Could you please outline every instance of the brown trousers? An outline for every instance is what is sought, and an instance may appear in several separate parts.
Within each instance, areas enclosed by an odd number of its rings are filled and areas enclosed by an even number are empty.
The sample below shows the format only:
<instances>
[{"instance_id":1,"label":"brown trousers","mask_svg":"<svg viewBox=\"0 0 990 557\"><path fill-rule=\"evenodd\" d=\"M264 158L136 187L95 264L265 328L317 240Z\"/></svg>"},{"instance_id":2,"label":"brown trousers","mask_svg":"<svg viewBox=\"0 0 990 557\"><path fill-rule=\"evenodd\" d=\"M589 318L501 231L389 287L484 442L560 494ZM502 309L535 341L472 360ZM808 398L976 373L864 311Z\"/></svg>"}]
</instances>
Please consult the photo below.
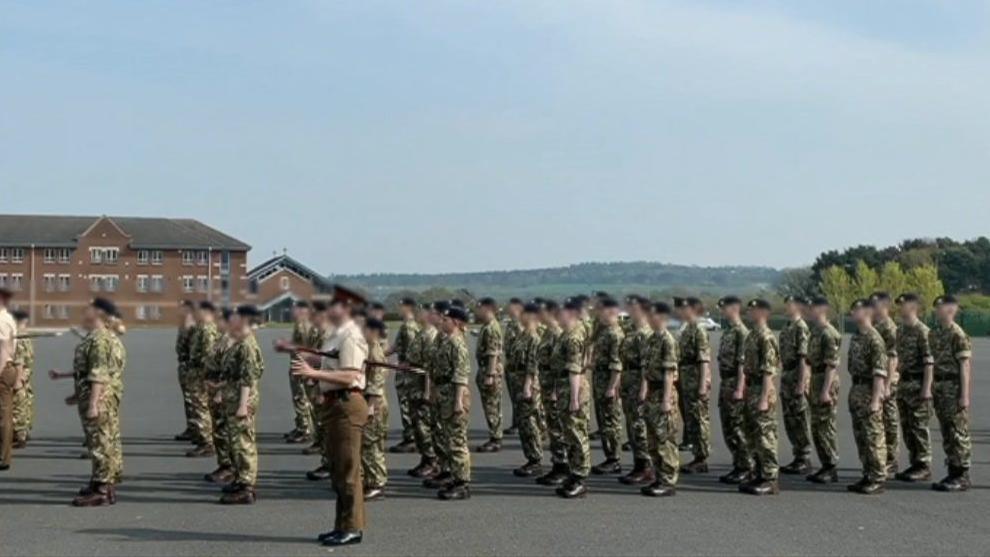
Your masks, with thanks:
<instances>
[{"instance_id":1,"label":"brown trousers","mask_svg":"<svg viewBox=\"0 0 990 557\"><path fill-rule=\"evenodd\" d=\"M11 461L14 432L13 413L13 404L14 386L17 380L17 369L12 365L7 365L0 372L0 465L10 465Z\"/></svg>"},{"instance_id":2,"label":"brown trousers","mask_svg":"<svg viewBox=\"0 0 990 557\"><path fill-rule=\"evenodd\" d=\"M365 517L361 457L362 451L363 429L368 419L368 406L361 393L349 392L345 400L332 395L325 396L323 418L326 452L330 458L330 469L333 488L336 493L336 512L334 529L344 531L362 531L365 527Z\"/></svg>"}]
</instances>

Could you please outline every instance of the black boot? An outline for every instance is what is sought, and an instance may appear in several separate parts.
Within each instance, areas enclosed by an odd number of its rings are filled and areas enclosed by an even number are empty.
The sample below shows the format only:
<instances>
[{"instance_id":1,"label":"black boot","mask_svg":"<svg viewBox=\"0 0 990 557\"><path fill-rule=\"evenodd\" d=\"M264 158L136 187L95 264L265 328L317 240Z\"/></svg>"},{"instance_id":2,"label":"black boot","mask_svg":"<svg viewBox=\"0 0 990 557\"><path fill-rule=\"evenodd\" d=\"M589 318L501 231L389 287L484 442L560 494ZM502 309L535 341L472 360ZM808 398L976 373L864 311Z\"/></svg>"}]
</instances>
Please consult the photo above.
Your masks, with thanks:
<instances>
[{"instance_id":1,"label":"black boot","mask_svg":"<svg viewBox=\"0 0 990 557\"><path fill-rule=\"evenodd\" d=\"M432 478L425 479L422 484L424 488L435 489L441 489L446 488L452 484L455 481L450 473L445 471Z\"/></svg>"},{"instance_id":2,"label":"black boot","mask_svg":"<svg viewBox=\"0 0 990 557\"><path fill-rule=\"evenodd\" d=\"M795 457L795 459L790 463L780 468L780 473L788 475L804 475L808 474L811 468L811 461L806 457Z\"/></svg>"},{"instance_id":3,"label":"black boot","mask_svg":"<svg viewBox=\"0 0 990 557\"><path fill-rule=\"evenodd\" d=\"M700 459L694 459L689 463L681 467L680 471L685 474L700 474L709 472L709 468L706 460Z\"/></svg>"},{"instance_id":4,"label":"black boot","mask_svg":"<svg viewBox=\"0 0 990 557\"><path fill-rule=\"evenodd\" d=\"M442 489L438 493L438 498L442 500L464 500L470 498L470 491L468 485L463 482L452 482L450 485Z\"/></svg>"},{"instance_id":5,"label":"black boot","mask_svg":"<svg viewBox=\"0 0 990 557\"><path fill-rule=\"evenodd\" d=\"M628 485L638 485L649 484L654 481L654 476L653 469L648 460L639 459L634 461L634 467L628 474L619 478L619 482Z\"/></svg>"},{"instance_id":6,"label":"black boot","mask_svg":"<svg viewBox=\"0 0 990 557\"><path fill-rule=\"evenodd\" d=\"M971 485L970 482L968 470L962 468L950 467L949 475L937 483L933 485L933 490L944 492L960 492L967 491Z\"/></svg>"},{"instance_id":7,"label":"black boot","mask_svg":"<svg viewBox=\"0 0 990 557\"><path fill-rule=\"evenodd\" d=\"M779 493L779 485L777 480L755 479L757 480L740 485L739 490L744 493L760 496L769 495L775 495Z\"/></svg>"},{"instance_id":8,"label":"black boot","mask_svg":"<svg viewBox=\"0 0 990 557\"><path fill-rule=\"evenodd\" d=\"M520 467L513 470L513 474L518 477L532 477L542 472L542 463L539 461L529 461Z\"/></svg>"},{"instance_id":9,"label":"black boot","mask_svg":"<svg viewBox=\"0 0 990 557\"><path fill-rule=\"evenodd\" d=\"M931 479L932 475L931 468L926 464L921 463L917 464L913 464L907 469L898 473L894 476L898 481L913 482L927 481Z\"/></svg>"},{"instance_id":10,"label":"black boot","mask_svg":"<svg viewBox=\"0 0 990 557\"><path fill-rule=\"evenodd\" d=\"M592 467L591 472L596 475L608 475L621 473L622 468L619 459L614 457L606 459L604 462Z\"/></svg>"},{"instance_id":11,"label":"black boot","mask_svg":"<svg viewBox=\"0 0 990 557\"><path fill-rule=\"evenodd\" d=\"M676 493L676 488L672 485L662 483L658 481L641 488L641 495L652 497L665 497L674 496Z\"/></svg>"},{"instance_id":12,"label":"black boot","mask_svg":"<svg viewBox=\"0 0 990 557\"><path fill-rule=\"evenodd\" d=\"M585 496L587 492L587 489L584 482L584 479L577 476L571 476L562 486L558 487L556 491L557 495L563 498L568 499L580 498Z\"/></svg>"},{"instance_id":13,"label":"black boot","mask_svg":"<svg viewBox=\"0 0 990 557\"><path fill-rule=\"evenodd\" d=\"M835 483L839 480L837 467L833 465L823 467L814 473L807 476L806 479L814 483L824 484Z\"/></svg>"},{"instance_id":14,"label":"black boot","mask_svg":"<svg viewBox=\"0 0 990 557\"><path fill-rule=\"evenodd\" d=\"M719 477L719 482L732 485L738 485L747 482L751 479L751 471L739 468L734 468L729 472Z\"/></svg>"},{"instance_id":15,"label":"black boot","mask_svg":"<svg viewBox=\"0 0 990 557\"><path fill-rule=\"evenodd\" d=\"M550 472L536 479L537 484L549 486L561 486L569 477L569 468L566 464L560 463L555 463Z\"/></svg>"}]
</instances>

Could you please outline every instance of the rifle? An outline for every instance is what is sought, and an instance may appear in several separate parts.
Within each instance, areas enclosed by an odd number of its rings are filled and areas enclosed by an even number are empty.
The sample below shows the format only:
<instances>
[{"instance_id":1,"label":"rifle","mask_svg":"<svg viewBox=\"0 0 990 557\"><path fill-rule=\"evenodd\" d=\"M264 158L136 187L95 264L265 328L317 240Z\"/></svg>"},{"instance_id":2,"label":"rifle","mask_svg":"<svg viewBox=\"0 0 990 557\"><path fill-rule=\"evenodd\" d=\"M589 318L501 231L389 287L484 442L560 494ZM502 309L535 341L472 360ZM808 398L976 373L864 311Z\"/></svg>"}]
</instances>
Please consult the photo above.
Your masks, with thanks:
<instances>
[{"instance_id":1,"label":"rifle","mask_svg":"<svg viewBox=\"0 0 990 557\"><path fill-rule=\"evenodd\" d=\"M18 334L14 338L18 340L41 338L51 338L63 336L64 332L62 331L57 332L35 332Z\"/></svg>"},{"instance_id":2,"label":"rifle","mask_svg":"<svg viewBox=\"0 0 990 557\"><path fill-rule=\"evenodd\" d=\"M283 353L289 353L294 356L300 353L335 359L339 358L339 350L324 351L280 341L275 344L275 351ZM364 369L371 367L380 367L406 373L419 374L425 374L424 370L399 364L393 364L385 362L374 362L365 360Z\"/></svg>"}]
</instances>

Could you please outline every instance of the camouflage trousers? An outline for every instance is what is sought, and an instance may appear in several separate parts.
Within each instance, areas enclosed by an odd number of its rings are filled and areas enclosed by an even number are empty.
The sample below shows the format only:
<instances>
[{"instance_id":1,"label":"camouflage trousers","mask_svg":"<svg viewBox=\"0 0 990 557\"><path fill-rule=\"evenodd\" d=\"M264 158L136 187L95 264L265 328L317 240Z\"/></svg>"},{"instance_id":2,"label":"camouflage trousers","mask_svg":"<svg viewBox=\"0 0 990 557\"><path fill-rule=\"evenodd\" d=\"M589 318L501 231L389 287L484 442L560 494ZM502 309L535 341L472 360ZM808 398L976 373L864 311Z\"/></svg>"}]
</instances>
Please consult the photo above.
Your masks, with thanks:
<instances>
[{"instance_id":1,"label":"camouflage trousers","mask_svg":"<svg viewBox=\"0 0 990 557\"><path fill-rule=\"evenodd\" d=\"M460 414L455 413L456 395L456 385L448 384L438 387L438 400L440 412L438 424L443 447L444 469L450 473L455 482L469 483L471 478L471 462L470 451L468 447L468 430L470 411L470 400L468 394L463 402L464 412Z\"/></svg>"},{"instance_id":2,"label":"camouflage trousers","mask_svg":"<svg viewBox=\"0 0 990 557\"><path fill-rule=\"evenodd\" d=\"M751 450L755 464L754 471L759 478L772 481L777 479L779 470L778 447L778 422L777 418L778 396L775 387L771 387L771 391L768 396L768 408L764 411L759 410L759 403L763 393L762 385L754 384L747 387L745 397L745 408L744 417L745 421L746 441ZM749 382L760 381L750 377Z\"/></svg>"},{"instance_id":3,"label":"camouflage trousers","mask_svg":"<svg viewBox=\"0 0 990 557\"><path fill-rule=\"evenodd\" d=\"M329 471L330 463L330 456L328 453L325 430L325 407L318 383L308 381L304 383L304 388L310 401L311 415L313 445L321 448L321 466Z\"/></svg>"},{"instance_id":4,"label":"camouflage trousers","mask_svg":"<svg viewBox=\"0 0 990 557\"><path fill-rule=\"evenodd\" d=\"M648 440L647 428L645 420L645 403L641 402L639 398L641 377L639 372L627 372L622 373L622 409L625 421L626 437L631 446L634 458L638 461L649 462L651 458Z\"/></svg>"},{"instance_id":5,"label":"camouflage trousers","mask_svg":"<svg viewBox=\"0 0 990 557\"><path fill-rule=\"evenodd\" d=\"M595 370L593 374L593 385L594 407L598 428L601 438L602 446L606 459L618 459L622 426L622 406L619 392L615 397L606 396L611 378L611 370Z\"/></svg>"},{"instance_id":6,"label":"camouflage trousers","mask_svg":"<svg viewBox=\"0 0 990 557\"><path fill-rule=\"evenodd\" d=\"M12 410L14 433L15 438L19 440L26 440L33 426L34 420L34 406L35 396L32 388L30 384L30 374L26 386L14 392L13 397Z\"/></svg>"},{"instance_id":7,"label":"camouflage trousers","mask_svg":"<svg viewBox=\"0 0 990 557\"><path fill-rule=\"evenodd\" d=\"M220 468L233 469L230 447L226 434L227 422L234 416L228 416L224 400L222 399L223 393L223 389L210 389L209 407L213 426L213 445L215 450L217 463Z\"/></svg>"},{"instance_id":8,"label":"camouflage trousers","mask_svg":"<svg viewBox=\"0 0 990 557\"><path fill-rule=\"evenodd\" d=\"M710 412L709 394L703 397L699 395L700 383L702 378L700 369L685 368L681 370L679 382L679 396L683 397L685 440L693 446L693 457L698 460L707 460L711 451Z\"/></svg>"},{"instance_id":9,"label":"camouflage trousers","mask_svg":"<svg viewBox=\"0 0 990 557\"><path fill-rule=\"evenodd\" d=\"M571 390L568 378L558 379L556 385L557 396L556 411L560 420L565 444L567 448L567 459L572 475L585 479L590 474L591 460L589 434L589 424L591 417L591 386L586 376L582 375L582 382L579 395L579 408L575 414L570 411Z\"/></svg>"},{"instance_id":10,"label":"camouflage trousers","mask_svg":"<svg viewBox=\"0 0 990 557\"><path fill-rule=\"evenodd\" d=\"M753 470L753 457L748 441L746 426L746 420L747 404L746 400L734 400L734 396L739 380L735 377L725 377L720 380L718 406L721 428L726 445L732 457L732 465L735 470L748 471Z\"/></svg>"},{"instance_id":11,"label":"camouflage trousers","mask_svg":"<svg viewBox=\"0 0 990 557\"><path fill-rule=\"evenodd\" d=\"M519 371L512 369L507 366L504 371L505 382L509 397L512 413L511 426L515 428L519 428L519 422L517 410L517 405L522 385L522 378Z\"/></svg>"},{"instance_id":12,"label":"camouflage trousers","mask_svg":"<svg viewBox=\"0 0 990 557\"><path fill-rule=\"evenodd\" d=\"M256 437L256 418L259 407L258 401L256 397L248 403L248 416L244 418L237 418L236 413L239 402L239 392L232 389L228 389L223 392L223 397L227 419L225 428L235 482L250 486L256 485L258 469L258 455Z\"/></svg>"},{"instance_id":13,"label":"camouflage trousers","mask_svg":"<svg viewBox=\"0 0 990 557\"><path fill-rule=\"evenodd\" d=\"M213 427L209 407L209 392L201 371L192 370L188 383L188 389L191 402L192 434L193 442L199 446L213 446Z\"/></svg>"},{"instance_id":14,"label":"camouflage trousers","mask_svg":"<svg viewBox=\"0 0 990 557\"><path fill-rule=\"evenodd\" d=\"M859 456L863 470L863 477L873 482L883 482L886 478L886 444L882 409L875 412L871 410L870 405L873 389L871 384L854 384L851 388L848 399L852 422L853 431Z\"/></svg>"},{"instance_id":15,"label":"camouflage trousers","mask_svg":"<svg viewBox=\"0 0 990 557\"><path fill-rule=\"evenodd\" d=\"M305 379L289 375L290 391L293 405L294 415L294 426L295 430L307 435L311 435L313 430L313 425L312 421L313 417L312 404L306 391L305 383Z\"/></svg>"},{"instance_id":16,"label":"camouflage trousers","mask_svg":"<svg viewBox=\"0 0 990 557\"><path fill-rule=\"evenodd\" d=\"M192 434L194 430L193 401L192 393L190 389L190 372L184 365L180 365L178 369L178 379L183 401L184 414L186 423L186 431Z\"/></svg>"},{"instance_id":17,"label":"camouflage trousers","mask_svg":"<svg viewBox=\"0 0 990 557\"><path fill-rule=\"evenodd\" d=\"M361 460L363 473L363 483L365 488L383 488L387 485L388 475L386 460L386 443L388 428L389 409L384 397L378 397L374 413L370 415L363 431Z\"/></svg>"},{"instance_id":18,"label":"camouflage trousers","mask_svg":"<svg viewBox=\"0 0 990 557\"><path fill-rule=\"evenodd\" d=\"M402 428L402 443L414 442L416 438L413 410L415 389L413 384L416 377L412 377L407 373L395 373L395 387L398 403L398 407Z\"/></svg>"},{"instance_id":19,"label":"camouflage trousers","mask_svg":"<svg viewBox=\"0 0 990 557\"><path fill-rule=\"evenodd\" d=\"M886 449L886 461L887 465L896 467L898 461L900 440L900 423L897 402L897 393L900 386L895 383L890 386L890 396L883 401L882 408L882 414L884 426Z\"/></svg>"},{"instance_id":20,"label":"camouflage trousers","mask_svg":"<svg viewBox=\"0 0 990 557\"><path fill-rule=\"evenodd\" d=\"M557 406L556 381L543 375L541 369L541 394L543 405L546 410L546 438L549 442L549 448L551 455L552 464L566 464L568 450L563 430L563 424Z\"/></svg>"},{"instance_id":21,"label":"camouflage trousers","mask_svg":"<svg viewBox=\"0 0 990 557\"><path fill-rule=\"evenodd\" d=\"M485 384L489 375L487 371L479 371L475 381L479 392L483 412L487 424L489 439L495 441L501 441L503 435L502 426L502 401L503 381L500 375L493 378L492 384ZM518 404L513 404L514 414L519 411ZM521 427L521 422L517 419L516 424Z\"/></svg>"},{"instance_id":22,"label":"camouflage trousers","mask_svg":"<svg viewBox=\"0 0 990 557\"><path fill-rule=\"evenodd\" d=\"M532 390L532 397L527 399L520 392L520 399L517 404L517 409L520 413L519 420L519 433L521 446L524 456L528 462L542 462L543 456L543 435L539 422L539 416L542 403L541 389L539 383L535 381Z\"/></svg>"},{"instance_id":23,"label":"camouflage trousers","mask_svg":"<svg viewBox=\"0 0 990 557\"><path fill-rule=\"evenodd\" d=\"M98 417L94 419L87 418L81 404L80 411L83 416L82 424L85 442L92 465L91 482L95 483L114 484L120 481L122 474L123 464L118 405L116 401L108 400L103 403Z\"/></svg>"},{"instance_id":24,"label":"camouflage trousers","mask_svg":"<svg viewBox=\"0 0 990 557\"><path fill-rule=\"evenodd\" d=\"M911 465L926 466L930 465L932 461L932 454L930 426L933 411L931 400L923 400L921 391L923 382L919 379L902 379L897 391L897 402L903 438L907 449Z\"/></svg>"},{"instance_id":25,"label":"camouflage trousers","mask_svg":"<svg viewBox=\"0 0 990 557\"><path fill-rule=\"evenodd\" d=\"M811 379L810 398L809 402L810 410L812 440L822 467L838 466L839 456L837 441L837 415L838 399L840 387L839 380L835 379L829 389L833 404L822 404L820 397L826 376L824 373L813 373Z\"/></svg>"},{"instance_id":26,"label":"camouflage trousers","mask_svg":"<svg viewBox=\"0 0 990 557\"><path fill-rule=\"evenodd\" d=\"M426 386L425 378L421 374L410 377L407 385L409 408L413 438L418 452L424 458L430 460L436 459L433 431L435 424L435 417L434 406L426 399L427 393L425 392Z\"/></svg>"},{"instance_id":27,"label":"camouflage trousers","mask_svg":"<svg viewBox=\"0 0 990 557\"><path fill-rule=\"evenodd\" d=\"M807 392L796 393L800 378L797 369L784 371L781 380L781 386L780 399L786 435L791 445L794 458L799 459L805 459L810 455L812 446L810 428L811 412Z\"/></svg>"},{"instance_id":28,"label":"camouflage trousers","mask_svg":"<svg viewBox=\"0 0 990 557\"><path fill-rule=\"evenodd\" d=\"M656 475L656 480L664 485L673 486L677 484L679 476L680 459L678 445L678 437L682 427L682 423L676 391L672 394L672 404L669 412L664 412L662 405L662 385L651 386L643 411L645 426L647 433L649 452Z\"/></svg>"},{"instance_id":29,"label":"camouflage trousers","mask_svg":"<svg viewBox=\"0 0 990 557\"><path fill-rule=\"evenodd\" d=\"M935 413L939 422L945 459L947 466L967 470L971 467L972 447L969 410L960 407L959 398L961 386L957 380L936 380L933 386L933 398Z\"/></svg>"}]
</instances>

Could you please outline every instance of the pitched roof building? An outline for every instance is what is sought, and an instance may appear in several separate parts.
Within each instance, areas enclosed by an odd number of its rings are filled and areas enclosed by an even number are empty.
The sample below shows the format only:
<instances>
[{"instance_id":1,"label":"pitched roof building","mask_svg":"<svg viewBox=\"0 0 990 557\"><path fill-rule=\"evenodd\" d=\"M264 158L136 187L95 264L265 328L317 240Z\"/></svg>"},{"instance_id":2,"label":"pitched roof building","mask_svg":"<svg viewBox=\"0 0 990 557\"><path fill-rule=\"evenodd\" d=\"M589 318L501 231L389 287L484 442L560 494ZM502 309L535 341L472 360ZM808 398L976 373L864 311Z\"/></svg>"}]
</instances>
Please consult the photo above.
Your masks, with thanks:
<instances>
[{"instance_id":1,"label":"pitched roof building","mask_svg":"<svg viewBox=\"0 0 990 557\"><path fill-rule=\"evenodd\" d=\"M334 285L323 275L286 254L273 257L250 270L247 275L249 293L246 300L257 305L264 313L267 321L286 322L291 321L291 308L296 300L329 299L333 292Z\"/></svg>"}]
</instances>

